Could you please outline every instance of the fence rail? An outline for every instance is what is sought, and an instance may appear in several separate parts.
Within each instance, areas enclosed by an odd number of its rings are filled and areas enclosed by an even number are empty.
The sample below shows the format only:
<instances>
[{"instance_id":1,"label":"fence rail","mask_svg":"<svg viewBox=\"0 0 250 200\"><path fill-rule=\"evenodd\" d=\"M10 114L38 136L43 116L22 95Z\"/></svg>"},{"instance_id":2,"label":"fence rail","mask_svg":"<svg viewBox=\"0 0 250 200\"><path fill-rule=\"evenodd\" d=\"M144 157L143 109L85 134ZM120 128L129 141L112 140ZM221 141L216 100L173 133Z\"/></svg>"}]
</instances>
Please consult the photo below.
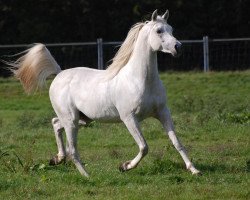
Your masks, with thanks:
<instances>
[{"instance_id":1,"label":"fence rail","mask_svg":"<svg viewBox=\"0 0 250 200\"><path fill-rule=\"evenodd\" d=\"M179 41L183 44L183 55L177 59L167 54L159 53L158 56L159 69L163 71L166 70L176 70L181 71L198 70L206 72L210 70L243 70L250 69L250 38L217 39L211 39L207 36L204 36L203 39L197 40L183 40ZM109 64L122 42L118 41L109 42L103 41L100 37L94 42L64 43L51 43L45 44L63 69L79 66L86 66L94 68L103 69ZM17 44L15 45L0 45L0 55L2 59L6 59L4 55L10 55L15 54L26 49L33 45L27 44ZM4 66L0 66L0 76L8 76L9 72L5 70Z\"/></svg>"}]
</instances>

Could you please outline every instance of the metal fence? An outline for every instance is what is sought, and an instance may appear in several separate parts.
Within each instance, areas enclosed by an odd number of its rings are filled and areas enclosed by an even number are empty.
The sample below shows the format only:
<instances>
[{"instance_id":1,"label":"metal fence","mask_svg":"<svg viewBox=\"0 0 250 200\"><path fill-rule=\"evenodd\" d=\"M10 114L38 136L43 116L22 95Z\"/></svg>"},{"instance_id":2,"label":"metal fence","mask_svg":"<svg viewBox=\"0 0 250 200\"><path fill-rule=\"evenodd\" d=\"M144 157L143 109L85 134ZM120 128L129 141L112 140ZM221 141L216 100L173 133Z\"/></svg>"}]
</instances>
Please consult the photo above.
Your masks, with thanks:
<instances>
[{"instance_id":1,"label":"metal fence","mask_svg":"<svg viewBox=\"0 0 250 200\"><path fill-rule=\"evenodd\" d=\"M181 71L198 70L196 71L223 70L243 70L250 69L250 38L222 39L209 39L206 35L200 40L182 40L183 48L182 56L178 58L174 58L170 55L159 52L158 57L159 70L164 71L166 70ZM114 56L122 42L105 42L100 38L95 42L73 43L47 44L46 45L59 64L63 69L75 67L79 66L83 66L101 69L105 69L110 63L110 61ZM9 58L3 55L10 55L15 54L28 48L31 45L24 44L19 45L0 45L0 57L4 60ZM11 74L5 69L4 65L0 65L0 76L7 76Z\"/></svg>"}]
</instances>

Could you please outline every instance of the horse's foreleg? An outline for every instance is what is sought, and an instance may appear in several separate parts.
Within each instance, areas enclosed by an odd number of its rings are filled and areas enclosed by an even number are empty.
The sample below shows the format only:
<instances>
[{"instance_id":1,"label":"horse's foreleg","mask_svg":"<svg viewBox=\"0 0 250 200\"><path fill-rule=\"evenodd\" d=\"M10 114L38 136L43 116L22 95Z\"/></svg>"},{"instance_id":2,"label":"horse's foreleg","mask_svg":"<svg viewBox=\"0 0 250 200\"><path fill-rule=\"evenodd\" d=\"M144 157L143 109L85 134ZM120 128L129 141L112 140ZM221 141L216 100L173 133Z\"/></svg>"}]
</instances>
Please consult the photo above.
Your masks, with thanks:
<instances>
[{"instance_id":1,"label":"horse's foreleg","mask_svg":"<svg viewBox=\"0 0 250 200\"><path fill-rule=\"evenodd\" d=\"M120 171L127 171L136 167L141 160L148 152L148 147L144 138L141 132L138 121L136 120L134 116L130 116L123 120L124 123L138 145L139 147L139 152L137 156L132 160L124 163L119 167Z\"/></svg>"},{"instance_id":2,"label":"horse's foreleg","mask_svg":"<svg viewBox=\"0 0 250 200\"><path fill-rule=\"evenodd\" d=\"M77 138L78 128L78 124L74 123L69 123L71 124L66 123L68 124L64 126L64 128L66 133L68 145L69 151L69 155L75 165L79 171L83 176L89 177L88 173L86 172L85 168L80 159L80 157L77 148Z\"/></svg>"},{"instance_id":3,"label":"horse's foreleg","mask_svg":"<svg viewBox=\"0 0 250 200\"><path fill-rule=\"evenodd\" d=\"M51 159L49 164L52 165L56 165L61 163L65 161L66 155L65 149L63 141L62 133L63 131L63 127L62 127L58 118L53 118L52 120L52 124L54 131L57 145L58 149L58 154Z\"/></svg>"},{"instance_id":4,"label":"horse's foreleg","mask_svg":"<svg viewBox=\"0 0 250 200\"><path fill-rule=\"evenodd\" d=\"M194 174L200 174L200 171L196 169L188 157L187 153L184 147L181 143L176 136L174 129L174 126L172 120L171 115L168 109L166 108L160 112L158 118L158 119L162 124L168 135L174 146L180 154L186 165L187 169L191 171L193 175Z\"/></svg>"}]
</instances>

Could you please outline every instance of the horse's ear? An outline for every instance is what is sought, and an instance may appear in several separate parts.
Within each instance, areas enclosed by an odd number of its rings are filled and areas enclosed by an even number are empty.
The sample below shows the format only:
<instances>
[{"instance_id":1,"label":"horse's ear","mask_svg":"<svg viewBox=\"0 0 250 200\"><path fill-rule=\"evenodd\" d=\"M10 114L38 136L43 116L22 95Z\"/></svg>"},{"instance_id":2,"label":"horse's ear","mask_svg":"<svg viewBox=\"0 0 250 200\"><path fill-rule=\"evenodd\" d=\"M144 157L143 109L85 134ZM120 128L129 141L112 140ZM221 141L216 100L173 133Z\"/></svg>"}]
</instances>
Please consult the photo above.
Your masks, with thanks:
<instances>
[{"instance_id":1,"label":"horse's ear","mask_svg":"<svg viewBox=\"0 0 250 200\"><path fill-rule=\"evenodd\" d=\"M162 18L166 20L166 22L169 16L169 10L165 10L167 11L162 15Z\"/></svg>"},{"instance_id":2,"label":"horse's ear","mask_svg":"<svg viewBox=\"0 0 250 200\"><path fill-rule=\"evenodd\" d=\"M151 19L152 21L156 21L158 15L157 10L157 8L153 13Z\"/></svg>"}]
</instances>

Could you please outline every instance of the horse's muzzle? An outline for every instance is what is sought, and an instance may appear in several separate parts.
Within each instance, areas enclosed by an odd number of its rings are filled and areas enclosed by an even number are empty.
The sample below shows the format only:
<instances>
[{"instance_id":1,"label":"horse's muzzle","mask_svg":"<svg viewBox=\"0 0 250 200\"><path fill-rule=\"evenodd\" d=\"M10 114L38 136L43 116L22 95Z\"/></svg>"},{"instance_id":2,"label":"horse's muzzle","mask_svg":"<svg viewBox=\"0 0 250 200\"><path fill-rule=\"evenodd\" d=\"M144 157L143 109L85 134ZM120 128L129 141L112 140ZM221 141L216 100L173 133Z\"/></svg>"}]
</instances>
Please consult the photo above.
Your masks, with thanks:
<instances>
[{"instance_id":1,"label":"horse's muzzle","mask_svg":"<svg viewBox=\"0 0 250 200\"><path fill-rule=\"evenodd\" d=\"M175 46L175 48L176 54L173 56L178 57L182 54L182 44L179 42L177 42Z\"/></svg>"}]
</instances>

